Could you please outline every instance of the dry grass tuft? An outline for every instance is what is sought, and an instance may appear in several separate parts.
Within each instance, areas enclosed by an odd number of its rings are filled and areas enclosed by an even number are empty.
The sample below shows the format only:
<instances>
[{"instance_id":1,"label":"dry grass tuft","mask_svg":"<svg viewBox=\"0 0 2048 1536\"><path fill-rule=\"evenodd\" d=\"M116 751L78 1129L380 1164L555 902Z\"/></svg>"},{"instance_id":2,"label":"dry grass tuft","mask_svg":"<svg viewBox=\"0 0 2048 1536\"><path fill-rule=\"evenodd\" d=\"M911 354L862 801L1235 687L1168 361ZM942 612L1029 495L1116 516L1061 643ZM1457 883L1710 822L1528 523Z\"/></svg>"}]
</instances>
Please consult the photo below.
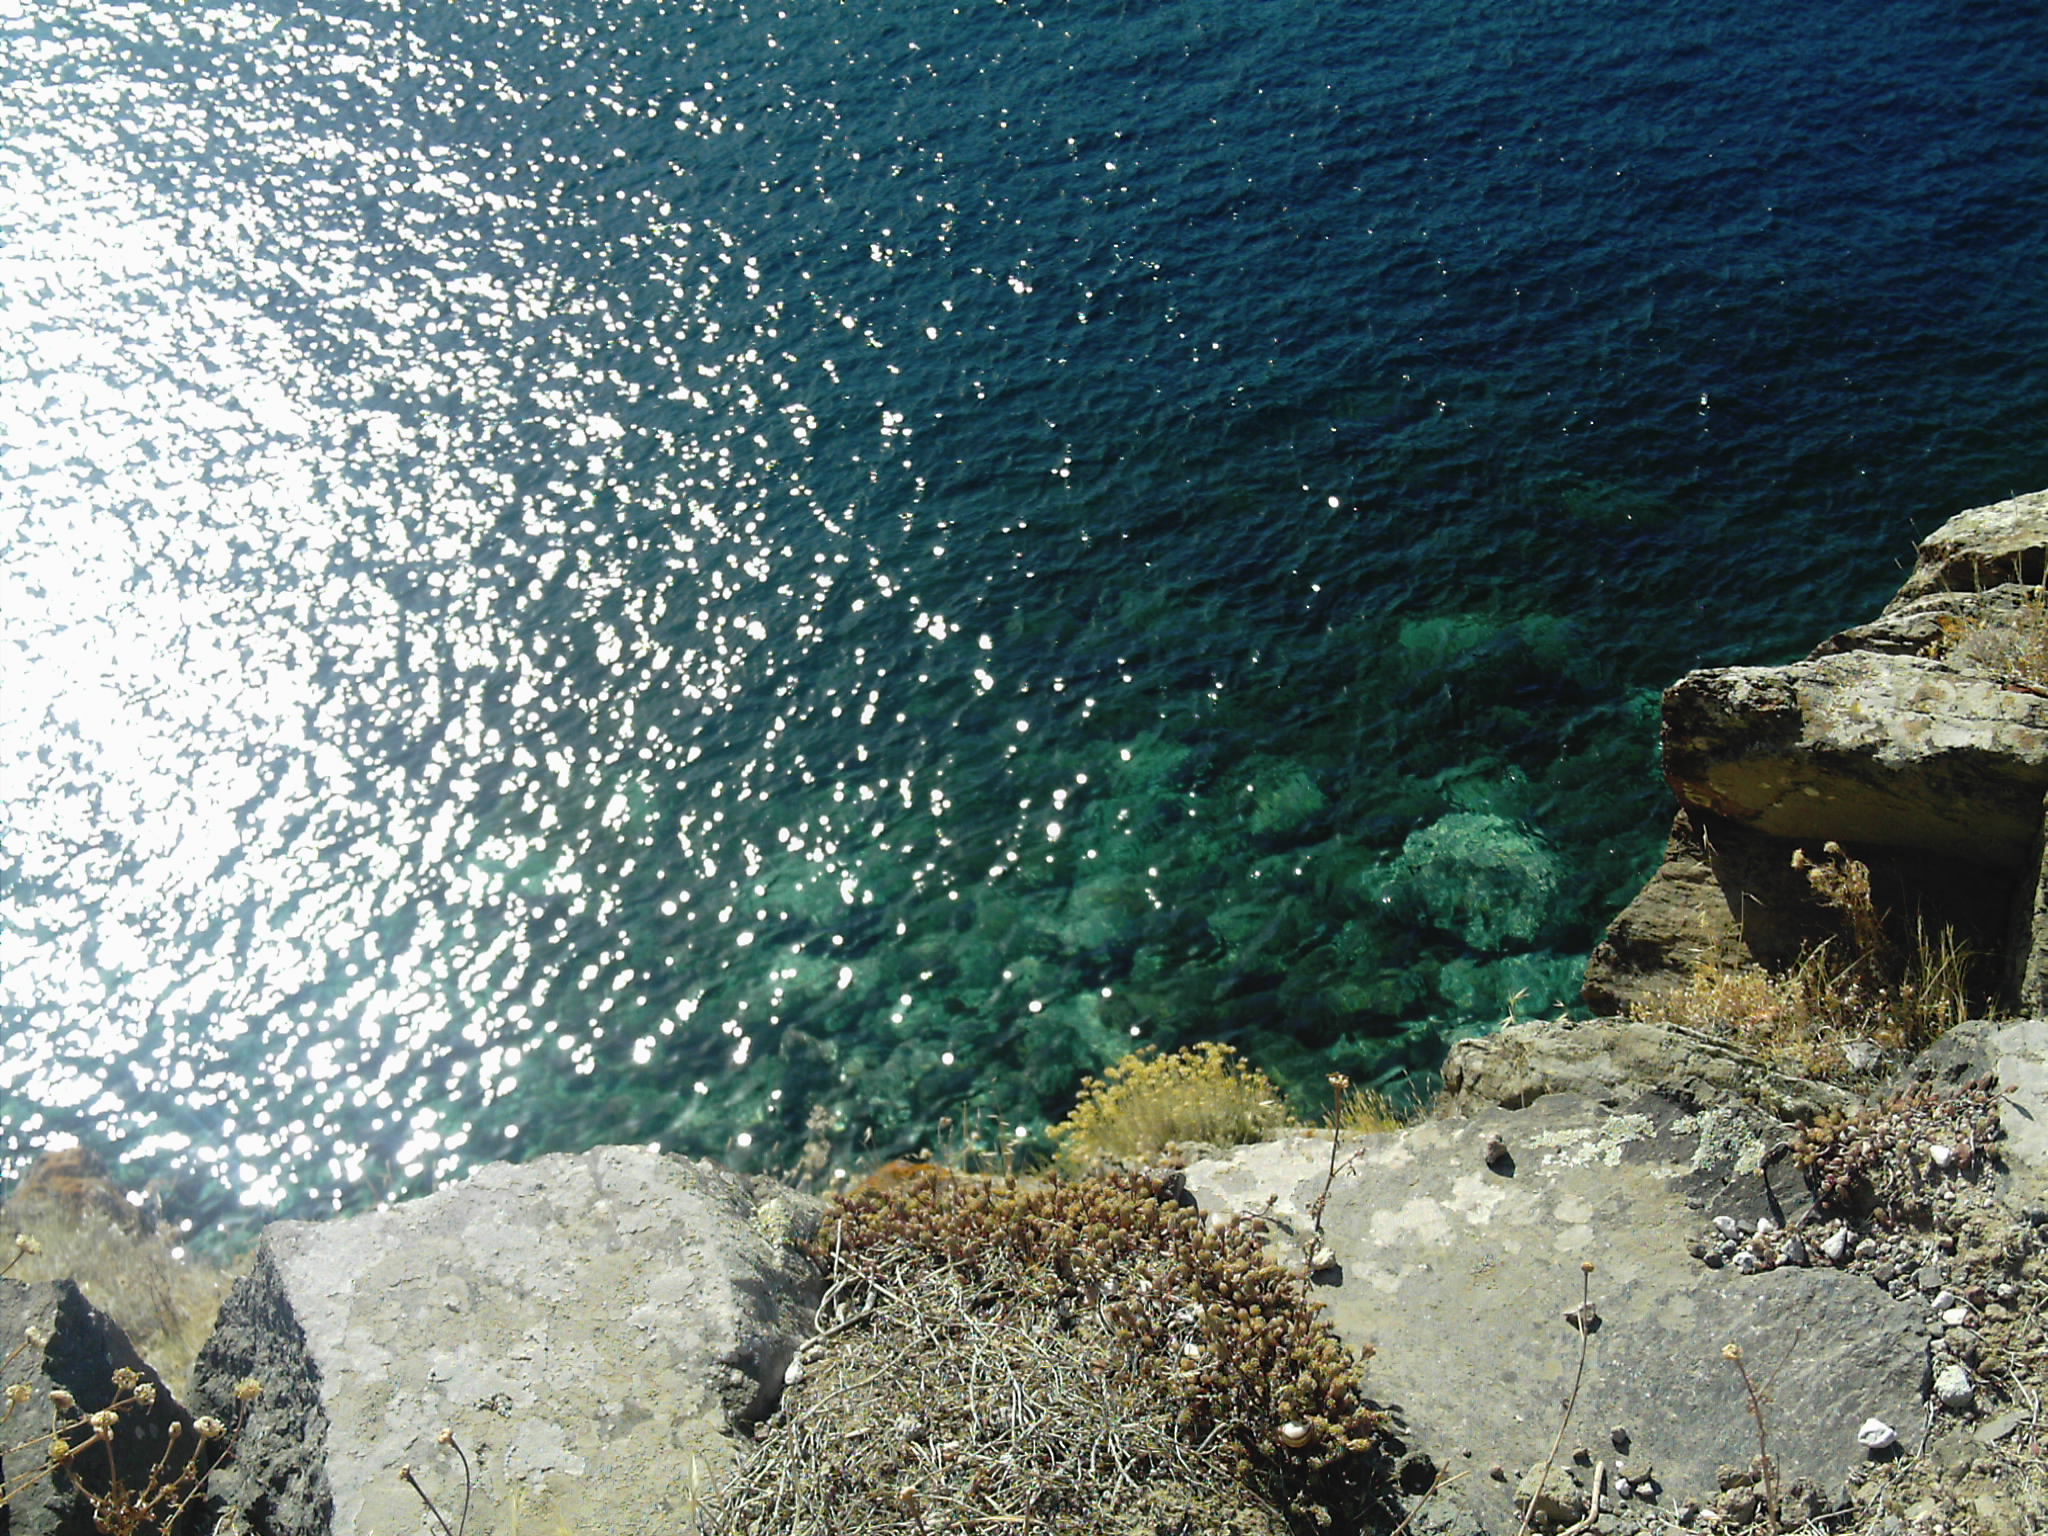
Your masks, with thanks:
<instances>
[{"instance_id":1,"label":"dry grass tuft","mask_svg":"<svg viewBox=\"0 0 2048 1536\"><path fill-rule=\"evenodd\" d=\"M1918 927L1910 951L1891 940L1871 896L1868 868L1829 841L1819 862L1796 850L1792 860L1840 922L1838 936L1808 948L1791 970L1775 976L1759 969L1699 971L1686 988L1631 1010L1632 1016L1662 1020L1729 1037L1763 1061L1801 1075L1831 1081L1866 1080L1922 1049L1969 1016L1972 954L1946 927L1932 937Z\"/></svg>"},{"instance_id":2,"label":"dry grass tuft","mask_svg":"<svg viewBox=\"0 0 2048 1536\"><path fill-rule=\"evenodd\" d=\"M196 1354L208 1336L235 1276L182 1253L143 1208L131 1203L92 1154L77 1148L45 1155L9 1199L3 1214L9 1229L34 1239L35 1252L19 1255L11 1277L23 1281L72 1278L93 1304L110 1317L175 1393L185 1390Z\"/></svg>"},{"instance_id":3,"label":"dry grass tuft","mask_svg":"<svg viewBox=\"0 0 2048 1536\"><path fill-rule=\"evenodd\" d=\"M1943 615L1938 621L1943 636L1930 650L1951 663L1988 673L2021 687L2048 688L2048 587L2025 588L2016 607L2004 609L1984 608L1968 616Z\"/></svg>"},{"instance_id":4,"label":"dry grass tuft","mask_svg":"<svg viewBox=\"0 0 2048 1536\"><path fill-rule=\"evenodd\" d=\"M1229 1045L1205 1042L1159 1057L1148 1046L1109 1067L1102 1078L1085 1078L1074 1112L1051 1130L1058 1166L1068 1172L1155 1158L1176 1142L1226 1146L1255 1141L1289 1121L1282 1092L1260 1070L1243 1061Z\"/></svg>"}]
</instances>

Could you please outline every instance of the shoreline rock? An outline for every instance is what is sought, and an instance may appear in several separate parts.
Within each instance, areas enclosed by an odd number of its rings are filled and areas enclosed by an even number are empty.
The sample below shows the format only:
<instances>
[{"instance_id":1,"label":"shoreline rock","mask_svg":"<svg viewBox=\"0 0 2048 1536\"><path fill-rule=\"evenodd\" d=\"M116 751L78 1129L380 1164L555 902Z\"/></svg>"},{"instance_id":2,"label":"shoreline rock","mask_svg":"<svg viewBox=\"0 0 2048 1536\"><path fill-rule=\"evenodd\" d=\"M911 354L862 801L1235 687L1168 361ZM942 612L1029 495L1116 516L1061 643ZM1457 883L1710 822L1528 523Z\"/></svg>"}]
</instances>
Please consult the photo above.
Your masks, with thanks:
<instances>
[{"instance_id":1,"label":"shoreline rock","mask_svg":"<svg viewBox=\"0 0 2048 1536\"><path fill-rule=\"evenodd\" d=\"M1663 866L1611 926L1589 963L1582 999L1599 1014L1649 1007L1703 964L1783 966L1826 927L1816 902L1789 870L1792 851L1837 842L1868 867L1880 901L1904 928L1917 915L1952 926L1972 947L1997 959L2004 1007L2048 1012L2048 897L2041 860L2044 795L2048 795L2048 688L2018 680L1996 665L1998 648L1979 643L1990 625L2040 622L2039 586L2048 552L2048 491L1957 514L1921 543L1913 571L1877 619L1824 640L1806 659L1784 667L1720 667L1686 675L1663 695L1664 774L1680 806Z\"/></svg>"}]
</instances>

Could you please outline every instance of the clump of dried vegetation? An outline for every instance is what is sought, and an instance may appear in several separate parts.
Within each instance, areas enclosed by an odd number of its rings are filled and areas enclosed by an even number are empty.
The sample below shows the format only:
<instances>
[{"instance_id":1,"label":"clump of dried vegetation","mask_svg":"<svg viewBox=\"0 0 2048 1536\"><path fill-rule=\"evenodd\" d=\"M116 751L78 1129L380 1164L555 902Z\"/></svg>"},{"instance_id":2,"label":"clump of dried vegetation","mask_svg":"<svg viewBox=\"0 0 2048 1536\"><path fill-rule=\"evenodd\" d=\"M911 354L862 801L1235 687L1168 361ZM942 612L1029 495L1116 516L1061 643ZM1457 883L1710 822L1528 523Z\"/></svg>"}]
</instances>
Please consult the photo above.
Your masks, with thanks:
<instances>
[{"instance_id":1,"label":"clump of dried vegetation","mask_svg":"<svg viewBox=\"0 0 2048 1536\"><path fill-rule=\"evenodd\" d=\"M1929 648L1930 653L1954 664L1989 673L2021 688L2048 689L2048 586L2021 587L2016 602L2001 606L1987 603L1966 614L1944 614L1935 619L1941 636Z\"/></svg>"},{"instance_id":2,"label":"clump of dried vegetation","mask_svg":"<svg viewBox=\"0 0 2048 1536\"><path fill-rule=\"evenodd\" d=\"M1792 862L1839 925L1836 935L1805 948L1797 962L1784 971L1702 969L1686 987L1630 1009L1633 1017L1661 1020L1725 1036L1773 1066L1828 1081L1868 1080L1930 1044L1970 1015L1973 954L1947 927L1930 934L1917 923L1910 946L1894 940L1872 898L1869 869L1830 840L1818 860L1797 848Z\"/></svg>"},{"instance_id":3,"label":"clump of dried vegetation","mask_svg":"<svg viewBox=\"0 0 2048 1536\"><path fill-rule=\"evenodd\" d=\"M1177 1142L1229 1146L1257 1140L1290 1120L1283 1094L1265 1074L1245 1061L1228 1045L1206 1042L1161 1056L1147 1047L1108 1067L1101 1078L1085 1078L1073 1113L1049 1131L1056 1148L1055 1165L1067 1172L1154 1158Z\"/></svg>"},{"instance_id":4,"label":"clump of dried vegetation","mask_svg":"<svg viewBox=\"0 0 2048 1536\"><path fill-rule=\"evenodd\" d=\"M931 1174L864 1186L843 1197L820 1231L816 1256L831 1277L816 1338L712 1527L726 1533L923 1533L945 1531L1280 1533L1352 1528L1379 1493L1381 1415L1365 1402L1356 1358L1322 1321L1299 1276L1272 1263L1252 1230L1202 1221L1167 1177L1111 1172L1075 1180Z\"/></svg>"},{"instance_id":5,"label":"clump of dried vegetation","mask_svg":"<svg viewBox=\"0 0 2048 1536\"><path fill-rule=\"evenodd\" d=\"M1795 1134L1791 1149L1823 1211L1888 1227L1924 1222L1930 1215L1933 1190L1944 1176L1978 1173L1984 1155L2000 1135L2000 1097L1994 1077L1986 1076L1949 1090L1925 1084L1848 1114L1824 1115Z\"/></svg>"}]
</instances>

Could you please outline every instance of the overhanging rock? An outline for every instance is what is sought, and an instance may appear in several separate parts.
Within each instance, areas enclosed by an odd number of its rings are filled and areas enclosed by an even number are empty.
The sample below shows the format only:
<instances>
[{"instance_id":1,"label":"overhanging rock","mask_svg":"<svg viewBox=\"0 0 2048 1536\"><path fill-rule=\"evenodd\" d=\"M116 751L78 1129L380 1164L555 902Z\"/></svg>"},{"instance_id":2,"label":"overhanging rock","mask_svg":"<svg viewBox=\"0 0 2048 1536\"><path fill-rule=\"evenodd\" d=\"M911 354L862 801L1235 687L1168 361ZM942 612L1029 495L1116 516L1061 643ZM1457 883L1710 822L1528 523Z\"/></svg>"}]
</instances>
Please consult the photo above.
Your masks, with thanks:
<instances>
[{"instance_id":1,"label":"overhanging rock","mask_svg":"<svg viewBox=\"0 0 2048 1536\"><path fill-rule=\"evenodd\" d=\"M787 1192L757 1203L738 1175L637 1147L611 1147L519 1165L488 1165L451 1189L377 1213L330 1223L279 1223L266 1230L253 1273L238 1286L196 1368L194 1398L225 1419L233 1416L232 1383L251 1374L264 1384L241 1440L238 1483L220 1489L245 1508L250 1526L271 1536L354 1536L419 1529L422 1506L397 1475L407 1465L445 1512L464 1501L463 1467L438 1437L449 1428L474 1467L470 1531L571 1530L596 1536L686 1527L695 1502L719 1484L735 1457L732 1432L769 1412L816 1302L812 1269L790 1244L803 1215Z\"/></svg>"},{"instance_id":2,"label":"overhanging rock","mask_svg":"<svg viewBox=\"0 0 2048 1536\"><path fill-rule=\"evenodd\" d=\"M1664 704L1665 774L1682 802L1777 837L1911 848L2008 868L2019 865L2031 846L2048 782L2048 698L1928 657L1858 651L1813 657L1785 668L1731 668L1691 673L1666 692Z\"/></svg>"}]
</instances>

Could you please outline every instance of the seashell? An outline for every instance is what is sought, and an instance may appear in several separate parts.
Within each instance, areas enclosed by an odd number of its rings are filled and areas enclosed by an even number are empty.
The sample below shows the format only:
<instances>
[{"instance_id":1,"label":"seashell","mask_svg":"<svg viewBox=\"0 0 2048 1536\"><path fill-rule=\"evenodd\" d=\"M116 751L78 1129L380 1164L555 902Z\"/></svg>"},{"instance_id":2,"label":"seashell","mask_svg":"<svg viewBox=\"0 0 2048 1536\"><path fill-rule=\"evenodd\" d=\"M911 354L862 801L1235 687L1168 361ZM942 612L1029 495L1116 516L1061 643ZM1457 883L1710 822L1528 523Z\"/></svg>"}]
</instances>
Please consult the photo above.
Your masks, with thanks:
<instances>
[{"instance_id":1,"label":"seashell","mask_svg":"<svg viewBox=\"0 0 2048 1536\"><path fill-rule=\"evenodd\" d=\"M1291 1449L1297 1449L1307 1446L1313 1438L1313 1433L1309 1426L1298 1421L1289 1421L1279 1425L1275 1432L1275 1438L1283 1445Z\"/></svg>"},{"instance_id":2,"label":"seashell","mask_svg":"<svg viewBox=\"0 0 2048 1536\"><path fill-rule=\"evenodd\" d=\"M1866 1420L1858 1431L1857 1439L1867 1450L1881 1450L1889 1448L1898 1442L1895 1428L1874 1417Z\"/></svg>"}]
</instances>

